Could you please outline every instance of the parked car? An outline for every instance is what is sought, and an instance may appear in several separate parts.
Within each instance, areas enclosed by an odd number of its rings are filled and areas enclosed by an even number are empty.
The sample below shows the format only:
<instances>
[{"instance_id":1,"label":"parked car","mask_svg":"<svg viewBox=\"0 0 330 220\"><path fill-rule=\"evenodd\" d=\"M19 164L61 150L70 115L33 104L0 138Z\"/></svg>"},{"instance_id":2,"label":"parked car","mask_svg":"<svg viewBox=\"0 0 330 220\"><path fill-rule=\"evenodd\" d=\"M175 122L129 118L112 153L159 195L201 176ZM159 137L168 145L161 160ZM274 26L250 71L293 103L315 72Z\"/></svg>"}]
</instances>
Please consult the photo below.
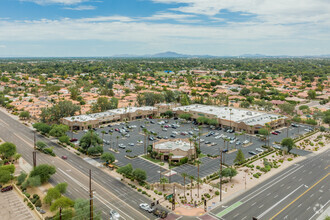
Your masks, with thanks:
<instances>
[{"instance_id":1,"label":"parked car","mask_svg":"<svg viewBox=\"0 0 330 220\"><path fill-rule=\"evenodd\" d=\"M126 148L126 146L122 144L119 144L118 147L124 149Z\"/></svg>"},{"instance_id":2,"label":"parked car","mask_svg":"<svg viewBox=\"0 0 330 220\"><path fill-rule=\"evenodd\" d=\"M258 154L253 151L249 151L248 153L252 155L256 155Z\"/></svg>"},{"instance_id":3,"label":"parked car","mask_svg":"<svg viewBox=\"0 0 330 220\"><path fill-rule=\"evenodd\" d=\"M167 131L167 128L163 128L162 131Z\"/></svg>"},{"instance_id":4,"label":"parked car","mask_svg":"<svg viewBox=\"0 0 330 220\"><path fill-rule=\"evenodd\" d=\"M176 138L176 135L172 134L171 133L170 137L175 138Z\"/></svg>"},{"instance_id":5,"label":"parked car","mask_svg":"<svg viewBox=\"0 0 330 220\"><path fill-rule=\"evenodd\" d=\"M213 142L212 141L211 146L214 146L218 144L214 142Z\"/></svg>"},{"instance_id":6,"label":"parked car","mask_svg":"<svg viewBox=\"0 0 330 220\"><path fill-rule=\"evenodd\" d=\"M235 143L235 140L232 140L228 143L232 144Z\"/></svg>"},{"instance_id":7,"label":"parked car","mask_svg":"<svg viewBox=\"0 0 330 220\"><path fill-rule=\"evenodd\" d=\"M155 122L150 120L151 125L152 124L155 124Z\"/></svg>"},{"instance_id":8,"label":"parked car","mask_svg":"<svg viewBox=\"0 0 330 220\"><path fill-rule=\"evenodd\" d=\"M163 139L168 139L168 137L166 136L164 136Z\"/></svg>"},{"instance_id":9,"label":"parked car","mask_svg":"<svg viewBox=\"0 0 330 220\"><path fill-rule=\"evenodd\" d=\"M292 127L297 127L299 126L295 124L291 124Z\"/></svg>"},{"instance_id":10,"label":"parked car","mask_svg":"<svg viewBox=\"0 0 330 220\"><path fill-rule=\"evenodd\" d=\"M279 134L282 132L277 130L275 131L273 131Z\"/></svg>"},{"instance_id":11,"label":"parked car","mask_svg":"<svg viewBox=\"0 0 330 220\"><path fill-rule=\"evenodd\" d=\"M195 134L191 131L189 131L188 134L192 135Z\"/></svg>"},{"instance_id":12,"label":"parked car","mask_svg":"<svg viewBox=\"0 0 330 220\"><path fill-rule=\"evenodd\" d=\"M237 141L236 144L236 145L240 145L241 143L241 141Z\"/></svg>"},{"instance_id":13,"label":"parked car","mask_svg":"<svg viewBox=\"0 0 330 220\"><path fill-rule=\"evenodd\" d=\"M221 151L224 153L228 152L228 149L225 149Z\"/></svg>"},{"instance_id":14,"label":"parked car","mask_svg":"<svg viewBox=\"0 0 330 220\"><path fill-rule=\"evenodd\" d=\"M134 143L130 143L127 145L131 146L134 146Z\"/></svg>"},{"instance_id":15,"label":"parked car","mask_svg":"<svg viewBox=\"0 0 330 220\"><path fill-rule=\"evenodd\" d=\"M7 186L3 188L2 187L1 192L5 192L10 191L14 188L11 186Z\"/></svg>"},{"instance_id":16,"label":"parked car","mask_svg":"<svg viewBox=\"0 0 330 220\"><path fill-rule=\"evenodd\" d=\"M115 131L119 132L120 130L117 128L115 128Z\"/></svg>"},{"instance_id":17,"label":"parked car","mask_svg":"<svg viewBox=\"0 0 330 220\"><path fill-rule=\"evenodd\" d=\"M62 159L66 160L67 158L67 156L61 156Z\"/></svg>"},{"instance_id":18,"label":"parked car","mask_svg":"<svg viewBox=\"0 0 330 220\"><path fill-rule=\"evenodd\" d=\"M150 142L151 141L154 141L154 138L153 137L149 137Z\"/></svg>"},{"instance_id":19,"label":"parked car","mask_svg":"<svg viewBox=\"0 0 330 220\"><path fill-rule=\"evenodd\" d=\"M140 125L141 128L145 128L145 126L144 125Z\"/></svg>"},{"instance_id":20,"label":"parked car","mask_svg":"<svg viewBox=\"0 0 330 220\"><path fill-rule=\"evenodd\" d=\"M203 141L204 143L204 139L200 139L201 144Z\"/></svg>"},{"instance_id":21,"label":"parked car","mask_svg":"<svg viewBox=\"0 0 330 220\"><path fill-rule=\"evenodd\" d=\"M244 144L248 144L249 142L250 141L246 140L242 143Z\"/></svg>"},{"instance_id":22,"label":"parked car","mask_svg":"<svg viewBox=\"0 0 330 220\"><path fill-rule=\"evenodd\" d=\"M276 149L280 149L278 150L282 149L281 146L275 144L272 146Z\"/></svg>"},{"instance_id":23,"label":"parked car","mask_svg":"<svg viewBox=\"0 0 330 220\"><path fill-rule=\"evenodd\" d=\"M138 140L137 143L139 144L143 144L143 141L142 140Z\"/></svg>"},{"instance_id":24,"label":"parked car","mask_svg":"<svg viewBox=\"0 0 330 220\"><path fill-rule=\"evenodd\" d=\"M274 132L271 133L274 135L278 135L278 133Z\"/></svg>"},{"instance_id":25,"label":"parked car","mask_svg":"<svg viewBox=\"0 0 330 220\"><path fill-rule=\"evenodd\" d=\"M109 213L110 215L110 220L119 220L120 216L120 214L116 211L111 209Z\"/></svg>"},{"instance_id":26,"label":"parked car","mask_svg":"<svg viewBox=\"0 0 330 220\"><path fill-rule=\"evenodd\" d=\"M69 141L72 142L78 141L78 139L77 138L73 138Z\"/></svg>"},{"instance_id":27,"label":"parked car","mask_svg":"<svg viewBox=\"0 0 330 220\"><path fill-rule=\"evenodd\" d=\"M210 141L206 141L205 144L211 144L211 142Z\"/></svg>"},{"instance_id":28,"label":"parked car","mask_svg":"<svg viewBox=\"0 0 330 220\"><path fill-rule=\"evenodd\" d=\"M256 151L260 152L264 152L264 150L260 148L256 148Z\"/></svg>"}]
</instances>

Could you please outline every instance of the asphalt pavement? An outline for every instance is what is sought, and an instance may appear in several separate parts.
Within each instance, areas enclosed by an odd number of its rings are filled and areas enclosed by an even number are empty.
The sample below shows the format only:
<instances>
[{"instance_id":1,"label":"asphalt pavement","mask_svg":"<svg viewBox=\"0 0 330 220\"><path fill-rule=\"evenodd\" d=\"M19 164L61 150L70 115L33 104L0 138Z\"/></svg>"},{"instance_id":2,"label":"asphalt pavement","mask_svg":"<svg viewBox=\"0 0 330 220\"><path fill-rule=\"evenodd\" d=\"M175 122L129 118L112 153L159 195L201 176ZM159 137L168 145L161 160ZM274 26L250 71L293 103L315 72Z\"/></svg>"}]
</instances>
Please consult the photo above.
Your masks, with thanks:
<instances>
[{"instance_id":1,"label":"asphalt pavement","mask_svg":"<svg viewBox=\"0 0 330 220\"><path fill-rule=\"evenodd\" d=\"M88 173L91 168L93 178L92 185L92 189L95 190L94 198L95 209L101 213L104 219L109 218L109 209L115 209L121 215L122 219L156 219L153 215L144 211L139 208L139 204L143 202L150 204L150 200L127 186L120 181L114 178L88 163L73 153L57 145L40 135L37 135L37 140L43 141L49 146L54 146L54 151L58 156L67 155L68 159L64 160L57 157L52 157L37 151L37 164L48 164L53 165L57 168L57 172L51 177L50 182L54 185L61 182L68 182L67 196L73 199L81 198L89 199L88 186L89 182ZM17 147L17 150L28 163L32 164L33 140L33 131L29 128L4 113L0 110L0 137L5 141L14 143Z\"/></svg>"}]
</instances>

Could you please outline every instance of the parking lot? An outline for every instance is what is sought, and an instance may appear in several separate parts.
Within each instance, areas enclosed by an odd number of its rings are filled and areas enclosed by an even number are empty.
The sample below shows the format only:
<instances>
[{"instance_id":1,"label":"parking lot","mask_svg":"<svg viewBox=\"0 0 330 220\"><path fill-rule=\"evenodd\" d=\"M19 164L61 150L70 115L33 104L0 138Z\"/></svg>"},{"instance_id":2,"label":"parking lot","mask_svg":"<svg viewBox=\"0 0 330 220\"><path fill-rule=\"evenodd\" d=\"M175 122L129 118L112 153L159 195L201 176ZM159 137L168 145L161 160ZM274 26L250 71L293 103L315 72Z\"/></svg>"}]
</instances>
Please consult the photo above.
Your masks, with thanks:
<instances>
[{"instance_id":1,"label":"parking lot","mask_svg":"<svg viewBox=\"0 0 330 220\"><path fill-rule=\"evenodd\" d=\"M202 154L218 157L221 150L228 149L229 153L223 153L225 164L232 165L237 153L231 150L237 149L241 149L247 159L252 156L249 152L253 151L257 153L256 148L260 148L265 142L254 135L245 134L243 135L239 132L227 133L223 129L219 130L216 128L211 129L209 126L203 126L199 132L198 126L190 122L186 122L180 119L176 120L172 119L149 119L147 120L140 120L124 123L119 123L99 128L95 130L106 143L104 146L104 152L109 152L113 153L118 161L116 165L121 166L131 163L134 168L141 168L147 171L148 182L155 182L159 181L159 172L165 173L165 169L138 156L144 155L144 145L145 137L143 131L143 127L154 134L150 135L154 140L150 140L146 139L146 145L151 144L159 139L190 138L201 133L201 150ZM202 163L200 166L200 177L202 178L215 172L219 169L219 158L215 158L206 156L200 159ZM180 174L184 172L190 175L197 177L197 167L189 164L185 164L178 167L173 168L173 171L178 173L171 176L171 181L184 182ZM298 127L289 127L288 137L293 137L306 133L306 129L311 126L301 125ZM278 135L270 134L270 143L279 142L287 136L287 128L280 128ZM80 131L79 133L73 134L73 138L80 139L87 131ZM237 138L233 141L225 145L224 140L221 136L228 136L225 138ZM294 153L303 154L307 153L302 151L297 151ZM248 141L249 144L243 146L243 141ZM177 128L172 128L172 124L177 124ZM111 151L110 148L118 150L118 152ZM213 131L214 135L206 135ZM125 156L136 157L132 159ZM71 137L71 133L67 134ZM161 120L164 123L160 124ZM186 133L184 136L182 132Z\"/></svg>"},{"instance_id":2,"label":"parking lot","mask_svg":"<svg viewBox=\"0 0 330 220\"><path fill-rule=\"evenodd\" d=\"M24 205L23 199L19 197L15 191L11 189L11 191L0 193L0 213L1 219L6 220L17 219L24 220L28 220L35 219L35 218L25 203Z\"/></svg>"}]
</instances>

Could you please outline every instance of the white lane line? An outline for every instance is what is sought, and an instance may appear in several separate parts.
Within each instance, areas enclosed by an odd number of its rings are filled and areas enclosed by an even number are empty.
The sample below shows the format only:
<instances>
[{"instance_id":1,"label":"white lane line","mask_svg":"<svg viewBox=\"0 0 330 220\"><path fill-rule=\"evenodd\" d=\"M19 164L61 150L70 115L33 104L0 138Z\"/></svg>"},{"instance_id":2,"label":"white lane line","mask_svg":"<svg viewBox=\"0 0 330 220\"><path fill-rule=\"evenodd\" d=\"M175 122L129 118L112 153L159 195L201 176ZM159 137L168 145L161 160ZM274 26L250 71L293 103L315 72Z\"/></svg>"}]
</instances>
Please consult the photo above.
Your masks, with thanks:
<instances>
[{"instance_id":1,"label":"white lane line","mask_svg":"<svg viewBox=\"0 0 330 220\"><path fill-rule=\"evenodd\" d=\"M259 209L263 207L264 206L263 203L260 207L259 205Z\"/></svg>"},{"instance_id":2,"label":"white lane line","mask_svg":"<svg viewBox=\"0 0 330 220\"><path fill-rule=\"evenodd\" d=\"M301 207L302 203L298 205L298 208Z\"/></svg>"},{"instance_id":3,"label":"white lane line","mask_svg":"<svg viewBox=\"0 0 330 220\"><path fill-rule=\"evenodd\" d=\"M265 196L268 196L272 193L269 193Z\"/></svg>"},{"instance_id":4,"label":"white lane line","mask_svg":"<svg viewBox=\"0 0 330 220\"><path fill-rule=\"evenodd\" d=\"M313 197L314 195L315 194L311 194L310 197Z\"/></svg>"},{"instance_id":5,"label":"white lane line","mask_svg":"<svg viewBox=\"0 0 330 220\"><path fill-rule=\"evenodd\" d=\"M276 203L265 211L265 212L262 213L256 218L260 219L266 214L279 204L284 200L294 193L300 188L304 185L301 185L289 194Z\"/></svg>"},{"instance_id":6,"label":"white lane line","mask_svg":"<svg viewBox=\"0 0 330 220\"><path fill-rule=\"evenodd\" d=\"M236 218L239 214L238 212L237 214L232 217Z\"/></svg>"},{"instance_id":7,"label":"white lane line","mask_svg":"<svg viewBox=\"0 0 330 220\"><path fill-rule=\"evenodd\" d=\"M321 206L319 210L317 210L314 214L309 220L310 220L317 214L322 213L324 207L326 207L326 206L330 201L329 199L328 202L322 206Z\"/></svg>"},{"instance_id":8,"label":"white lane line","mask_svg":"<svg viewBox=\"0 0 330 220\"><path fill-rule=\"evenodd\" d=\"M255 201L251 206L253 206L257 203Z\"/></svg>"},{"instance_id":9,"label":"white lane line","mask_svg":"<svg viewBox=\"0 0 330 220\"><path fill-rule=\"evenodd\" d=\"M288 186L287 189L290 189L291 187L292 186Z\"/></svg>"},{"instance_id":10,"label":"white lane line","mask_svg":"<svg viewBox=\"0 0 330 220\"><path fill-rule=\"evenodd\" d=\"M278 197L278 195L276 195L275 194L274 199Z\"/></svg>"}]
</instances>

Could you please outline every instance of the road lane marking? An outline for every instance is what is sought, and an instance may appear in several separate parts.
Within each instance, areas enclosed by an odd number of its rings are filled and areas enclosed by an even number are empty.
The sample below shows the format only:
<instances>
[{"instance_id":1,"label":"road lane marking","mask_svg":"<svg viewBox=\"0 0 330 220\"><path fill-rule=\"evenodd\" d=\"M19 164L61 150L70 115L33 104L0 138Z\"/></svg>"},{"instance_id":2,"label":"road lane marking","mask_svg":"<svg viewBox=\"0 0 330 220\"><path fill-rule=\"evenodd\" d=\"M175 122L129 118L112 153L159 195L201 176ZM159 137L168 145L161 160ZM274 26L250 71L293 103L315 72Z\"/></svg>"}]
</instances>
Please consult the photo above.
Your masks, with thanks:
<instances>
[{"instance_id":1,"label":"road lane marking","mask_svg":"<svg viewBox=\"0 0 330 220\"><path fill-rule=\"evenodd\" d=\"M265 211L265 212L262 213L256 218L260 219L266 214L279 204L287 198L294 193L300 188L304 185L301 185L289 194L276 203Z\"/></svg>"},{"instance_id":2,"label":"road lane marking","mask_svg":"<svg viewBox=\"0 0 330 220\"><path fill-rule=\"evenodd\" d=\"M243 204L243 203L239 201L235 203L230 206L224 210L218 213L216 216L221 218L223 216L227 214L238 207L242 204Z\"/></svg>"},{"instance_id":3,"label":"road lane marking","mask_svg":"<svg viewBox=\"0 0 330 220\"><path fill-rule=\"evenodd\" d=\"M260 207L259 205L259 209L263 207L264 206L263 203Z\"/></svg>"},{"instance_id":4,"label":"road lane marking","mask_svg":"<svg viewBox=\"0 0 330 220\"><path fill-rule=\"evenodd\" d=\"M322 213L323 208L327 206L326 205L330 202L330 199L327 203L320 207L320 209L315 212L313 216L308 220L310 220L317 214Z\"/></svg>"},{"instance_id":5,"label":"road lane marking","mask_svg":"<svg viewBox=\"0 0 330 220\"><path fill-rule=\"evenodd\" d=\"M278 195L276 195L275 194L274 199L278 197Z\"/></svg>"},{"instance_id":6,"label":"road lane marking","mask_svg":"<svg viewBox=\"0 0 330 220\"><path fill-rule=\"evenodd\" d=\"M330 173L329 173L326 175L318 181L311 187L309 188L303 193L290 203L276 214L269 220L272 220L273 219L286 209L296 201L304 195L318 184L330 175ZM307 209L308 210L310 207Z\"/></svg>"},{"instance_id":7,"label":"road lane marking","mask_svg":"<svg viewBox=\"0 0 330 220\"><path fill-rule=\"evenodd\" d=\"M329 164L328 166L323 169L328 169L330 166Z\"/></svg>"}]
</instances>

